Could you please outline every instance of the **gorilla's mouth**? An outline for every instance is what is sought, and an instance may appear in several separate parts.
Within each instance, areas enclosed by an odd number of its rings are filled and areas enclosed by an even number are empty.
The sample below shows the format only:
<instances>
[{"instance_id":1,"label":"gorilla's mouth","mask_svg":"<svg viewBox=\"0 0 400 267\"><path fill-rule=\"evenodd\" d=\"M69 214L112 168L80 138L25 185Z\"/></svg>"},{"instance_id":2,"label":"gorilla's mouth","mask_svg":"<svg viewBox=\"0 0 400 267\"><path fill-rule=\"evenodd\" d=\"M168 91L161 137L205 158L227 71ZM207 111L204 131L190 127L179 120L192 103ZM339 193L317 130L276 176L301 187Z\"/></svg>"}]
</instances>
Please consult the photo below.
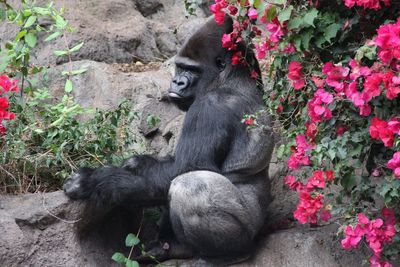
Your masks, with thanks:
<instances>
[{"instance_id":1,"label":"gorilla's mouth","mask_svg":"<svg viewBox=\"0 0 400 267\"><path fill-rule=\"evenodd\" d=\"M169 92L168 95L168 97L177 99L181 99L184 97L174 92Z\"/></svg>"}]
</instances>

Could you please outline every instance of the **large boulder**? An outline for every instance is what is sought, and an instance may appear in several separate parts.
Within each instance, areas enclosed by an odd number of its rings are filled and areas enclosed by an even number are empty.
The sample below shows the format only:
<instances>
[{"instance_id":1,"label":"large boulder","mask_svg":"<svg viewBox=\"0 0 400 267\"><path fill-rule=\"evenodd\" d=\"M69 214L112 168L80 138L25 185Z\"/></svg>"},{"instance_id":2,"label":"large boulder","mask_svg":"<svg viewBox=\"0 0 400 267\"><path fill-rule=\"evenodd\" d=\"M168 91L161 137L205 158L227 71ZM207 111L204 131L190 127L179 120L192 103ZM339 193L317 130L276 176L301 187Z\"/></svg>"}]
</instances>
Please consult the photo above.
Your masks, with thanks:
<instances>
[{"instance_id":1,"label":"large boulder","mask_svg":"<svg viewBox=\"0 0 400 267\"><path fill-rule=\"evenodd\" d=\"M197 14L197 18L185 19L185 12L183 3L179 1L163 0L142 1L138 0L105 0L91 1L71 0L67 1L55 0L53 5L57 8L65 7L65 17L76 31L71 34L67 34L66 39L62 38L47 43L39 42L39 46L35 50L35 56L31 59L37 64L51 65L66 62L67 58L58 58L52 53L56 50L64 50L66 41L70 47L84 41L84 45L79 52L72 55L72 60L81 60L85 59L108 63L141 61L146 62L157 60L164 60L175 54L185 39L200 25L205 21L205 15L200 8ZM18 29L9 24L3 23L0 27L0 38L1 42L13 39ZM18 6L20 1L14 0L9 2L14 6ZM47 0L36 1L43 6L47 5ZM51 22L43 20L40 24L45 27Z\"/></svg>"}]
</instances>

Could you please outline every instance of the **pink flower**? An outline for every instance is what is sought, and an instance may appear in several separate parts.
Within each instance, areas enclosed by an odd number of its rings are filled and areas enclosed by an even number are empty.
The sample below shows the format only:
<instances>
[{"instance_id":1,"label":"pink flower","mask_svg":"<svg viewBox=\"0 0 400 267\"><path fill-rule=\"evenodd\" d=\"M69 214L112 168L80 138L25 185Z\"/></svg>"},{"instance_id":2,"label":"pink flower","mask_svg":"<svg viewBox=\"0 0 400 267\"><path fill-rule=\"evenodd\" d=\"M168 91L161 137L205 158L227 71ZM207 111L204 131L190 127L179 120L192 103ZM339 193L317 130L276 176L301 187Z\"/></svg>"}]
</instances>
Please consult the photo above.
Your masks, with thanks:
<instances>
[{"instance_id":1,"label":"pink flower","mask_svg":"<svg viewBox=\"0 0 400 267\"><path fill-rule=\"evenodd\" d=\"M389 120L388 124L388 128L395 134L400 135L400 122L397 118L393 118Z\"/></svg>"},{"instance_id":2,"label":"pink flower","mask_svg":"<svg viewBox=\"0 0 400 267\"><path fill-rule=\"evenodd\" d=\"M230 15L235 16L237 14L238 10L235 6L231 6L231 4L228 8L228 9L230 13Z\"/></svg>"},{"instance_id":3,"label":"pink flower","mask_svg":"<svg viewBox=\"0 0 400 267\"><path fill-rule=\"evenodd\" d=\"M388 65L392 63L393 60L400 60L400 19L394 24L388 24L380 26L377 31L379 35L375 38L374 42L379 48L378 55L382 62Z\"/></svg>"},{"instance_id":4,"label":"pink flower","mask_svg":"<svg viewBox=\"0 0 400 267\"><path fill-rule=\"evenodd\" d=\"M341 244L344 249L357 248L360 241L361 241L363 234L363 232L360 226L358 225L355 226L353 230L353 227L349 225L349 226L346 227L345 232L345 237L341 242Z\"/></svg>"},{"instance_id":5,"label":"pink flower","mask_svg":"<svg viewBox=\"0 0 400 267\"><path fill-rule=\"evenodd\" d=\"M253 8L251 8L249 9L247 14L249 18L253 20L257 19L258 15L257 10Z\"/></svg>"},{"instance_id":6,"label":"pink flower","mask_svg":"<svg viewBox=\"0 0 400 267\"><path fill-rule=\"evenodd\" d=\"M288 68L288 80L289 78L292 82L293 80L293 87L297 90L298 90L302 89L305 85L304 75L301 73L302 68L301 64L297 61L291 61Z\"/></svg>"},{"instance_id":7,"label":"pink flower","mask_svg":"<svg viewBox=\"0 0 400 267\"><path fill-rule=\"evenodd\" d=\"M245 120L245 125L251 126L255 123L254 122L252 117L249 118Z\"/></svg>"},{"instance_id":8,"label":"pink flower","mask_svg":"<svg viewBox=\"0 0 400 267\"><path fill-rule=\"evenodd\" d=\"M343 125L340 125L336 126L336 133L338 136L342 136L347 130L347 127Z\"/></svg>"},{"instance_id":9,"label":"pink flower","mask_svg":"<svg viewBox=\"0 0 400 267\"><path fill-rule=\"evenodd\" d=\"M305 153L313 148L308 144L306 139L304 135L299 135L297 136L296 137L296 147L292 147L293 152L288 161L288 167L291 169L297 169L302 165L309 165L311 162L308 155Z\"/></svg>"},{"instance_id":10,"label":"pink flower","mask_svg":"<svg viewBox=\"0 0 400 267\"><path fill-rule=\"evenodd\" d=\"M279 42L280 39L284 34L282 27L279 22L277 18L274 19L270 22L272 23L267 23L266 27L269 32L270 32L269 39L270 40L275 43L278 42Z\"/></svg>"},{"instance_id":11,"label":"pink flower","mask_svg":"<svg viewBox=\"0 0 400 267\"><path fill-rule=\"evenodd\" d=\"M396 152L395 152L391 160L388 161L387 167L393 170L396 177L399 178L400 178L400 151Z\"/></svg>"},{"instance_id":12,"label":"pink flower","mask_svg":"<svg viewBox=\"0 0 400 267\"><path fill-rule=\"evenodd\" d=\"M322 199L323 201L324 195L320 194L314 197L311 196L310 193L303 191L304 192L300 192L300 201L297 206L296 210L294 212L294 218L298 220L301 224L305 224L309 221L312 225L317 223L317 214L323 206Z\"/></svg>"},{"instance_id":13,"label":"pink flower","mask_svg":"<svg viewBox=\"0 0 400 267\"><path fill-rule=\"evenodd\" d=\"M298 191L302 189L303 189L304 185L302 183L298 182L294 176L288 175L287 174L284 181L287 186L289 186L289 188L293 190Z\"/></svg>"},{"instance_id":14,"label":"pink flower","mask_svg":"<svg viewBox=\"0 0 400 267\"><path fill-rule=\"evenodd\" d=\"M316 124L311 122L307 122L306 125L306 133L307 137L311 140L314 140L315 136L316 137L318 129L317 130L317 126Z\"/></svg>"},{"instance_id":15,"label":"pink flower","mask_svg":"<svg viewBox=\"0 0 400 267\"><path fill-rule=\"evenodd\" d=\"M349 8L351 8L356 4L356 0L344 0L345 5Z\"/></svg>"},{"instance_id":16,"label":"pink flower","mask_svg":"<svg viewBox=\"0 0 400 267\"><path fill-rule=\"evenodd\" d=\"M377 117L374 117L371 122L371 125L369 131L370 131L370 135L372 139L377 139L382 141L386 147L391 147L393 146L394 138L393 132L388 128L388 124L387 122L382 120Z\"/></svg>"},{"instance_id":17,"label":"pink flower","mask_svg":"<svg viewBox=\"0 0 400 267\"><path fill-rule=\"evenodd\" d=\"M328 210L325 210L321 211L320 215L320 219L323 221L328 222L331 218L332 217L330 211Z\"/></svg>"},{"instance_id":18,"label":"pink flower","mask_svg":"<svg viewBox=\"0 0 400 267\"><path fill-rule=\"evenodd\" d=\"M322 70L324 74L328 75L327 76L326 80L326 84L334 88L336 92L343 92L345 88L345 86L344 81L347 80L350 70L349 68L340 66L341 65L335 65L331 62L329 62L324 65Z\"/></svg>"},{"instance_id":19,"label":"pink flower","mask_svg":"<svg viewBox=\"0 0 400 267\"><path fill-rule=\"evenodd\" d=\"M242 52L240 51L236 51L238 52L235 52L231 59L231 63L232 65L236 65L240 63L241 63L245 62L243 60Z\"/></svg>"},{"instance_id":20,"label":"pink flower","mask_svg":"<svg viewBox=\"0 0 400 267\"><path fill-rule=\"evenodd\" d=\"M334 172L331 170L329 170L325 172L325 174L327 178L328 181L330 181L334 179L335 177L334 176Z\"/></svg>"},{"instance_id":21,"label":"pink flower","mask_svg":"<svg viewBox=\"0 0 400 267\"><path fill-rule=\"evenodd\" d=\"M308 102L308 113L312 122L316 123L321 121L328 120L332 118L332 114L330 109L326 106L333 102L333 96L329 93L322 89L318 89L316 93L314 94L314 98Z\"/></svg>"},{"instance_id":22,"label":"pink flower","mask_svg":"<svg viewBox=\"0 0 400 267\"><path fill-rule=\"evenodd\" d=\"M232 45L232 43L231 34L223 34L222 41L222 47L226 48L230 48Z\"/></svg>"},{"instance_id":23,"label":"pink flower","mask_svg":"<svg viewBox=\"0 0 400 267\"><path fill-rule=\"evenodd\" d=\"M222 25L224 22L225 12L222 11L222 9L227 7L229 4L227 1L223 0L215 0L215 4L214 4L210 6L210 11L214 14L214 18L217 24Z\"/></svg>"},{"instance_id":24,"label":"pink flower","mask_svg":"<svg viewBox=\"0 0 400 267\"><path fill-rule=\"evenodd\" d=\"M349 65L351 68L350 80L355 80L359 78L360 77L366 77L370 75L371 74L371 70L368 67L362 66L359 65L356 60L352 59L351 61L350 59Z\"/></svg>"},{"instance_id":25,"label":"pink flower","mask_svg":"<svg viewBox=\"0 0 400 267\"><path fill-rule=\"evenodd\" d=\"M10 92L8 91L15 92L19 91L19 89L17 85L18 84L18 80L14 80L12 81L6 76L0 76L0 95L5 92Z\"/></svg>"},{"instance_id":26,"label":"pink flower","mask_svg":"<svg viewBox=\"0 0 400 267\"><path fill-rule=\"evenodd\" d=\"M320 188L324 188L325 186L324 172L320 170L316 170L318 171L314 171L313 175L309 179L306 186L308 187L306 188L312 189L315 187Z\"/></svg>"}]
</instances>

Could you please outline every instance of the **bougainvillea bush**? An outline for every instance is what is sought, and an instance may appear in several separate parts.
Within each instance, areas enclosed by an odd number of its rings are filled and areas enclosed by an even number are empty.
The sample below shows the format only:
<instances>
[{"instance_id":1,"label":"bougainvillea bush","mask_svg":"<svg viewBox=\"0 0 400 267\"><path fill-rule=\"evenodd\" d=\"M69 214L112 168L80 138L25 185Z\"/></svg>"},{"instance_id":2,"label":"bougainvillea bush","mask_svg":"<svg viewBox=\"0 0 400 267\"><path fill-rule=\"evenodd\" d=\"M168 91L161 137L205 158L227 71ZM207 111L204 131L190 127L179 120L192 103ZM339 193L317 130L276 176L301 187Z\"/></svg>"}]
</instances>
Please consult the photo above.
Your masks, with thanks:
<instances>
[{"instance_id":1,"label":"bougainvillea bush","mask_svg":"<svg viewBox=\"0 0 400 267\"><path fill-rule=\"evenodd\" d=\"M370 266L392 266L391 261L398 259L400 252L399 215L400 201L400 1L390 0L309 0L305 1L275 0L244 0L238 1L216 0L211 9L218 23L222 23L225 15L235 18L233 33L224 35L221 41L223 47L234 51L238 42L243 40L252 45L259 60L268 59L271 63L267 71L272 88L266 92L266 104L279 122L281 133L290 142L277 148L278 157L286 158L290 173L284 178L285 184L298 194L299 200L293 215L297 222L314 226L335 220L342 225L339 230L342 249L355 249L366 245L370 250ZM233 52L232 64L253 64L245 61L241 52ZM252 123L247 114L246 125Z\"/></svg>"}]
</instances>

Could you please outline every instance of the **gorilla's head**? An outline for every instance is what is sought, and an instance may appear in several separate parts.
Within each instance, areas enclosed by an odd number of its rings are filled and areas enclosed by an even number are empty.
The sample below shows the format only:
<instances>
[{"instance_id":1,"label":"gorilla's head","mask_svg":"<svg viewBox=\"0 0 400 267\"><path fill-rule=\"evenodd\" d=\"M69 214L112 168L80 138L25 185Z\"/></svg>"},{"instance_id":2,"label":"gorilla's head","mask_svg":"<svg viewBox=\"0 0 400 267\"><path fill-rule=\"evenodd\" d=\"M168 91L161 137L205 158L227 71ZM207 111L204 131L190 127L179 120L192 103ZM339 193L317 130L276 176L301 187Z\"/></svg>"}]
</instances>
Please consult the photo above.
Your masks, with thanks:
<instances>
[{"instance_id":1,"label":"gorilla's head","mask_svg":"<svg viewBox=\"0 0 400 267\"><path fill-rule=\"evenodd\" d=\"M175 60L176 68L176 72L168 92L169 97L181 110L187 110L193 102L195 98L205 94L209 90L217 83L222 72L231 64L230 60L232 52L222 47L221 41L223 34L232 32L233 23L231 18L227 16L226 17L223 25L217 25L213 17L209 19L207 23L203 26L188 39L179 52Z\"/></svg>"}]
</instances>

